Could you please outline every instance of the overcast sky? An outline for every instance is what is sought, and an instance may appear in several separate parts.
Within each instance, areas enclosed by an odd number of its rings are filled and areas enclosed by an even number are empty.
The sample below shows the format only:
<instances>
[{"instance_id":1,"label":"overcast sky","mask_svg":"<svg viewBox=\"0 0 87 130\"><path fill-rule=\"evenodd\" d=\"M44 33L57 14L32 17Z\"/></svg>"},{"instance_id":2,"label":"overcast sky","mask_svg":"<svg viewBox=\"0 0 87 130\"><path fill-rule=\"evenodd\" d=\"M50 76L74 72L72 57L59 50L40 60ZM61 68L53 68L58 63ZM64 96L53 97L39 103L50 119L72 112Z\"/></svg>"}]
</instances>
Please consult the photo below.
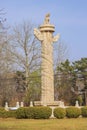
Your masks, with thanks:
<instances>
[{"instance_id":1,"label":"overcast sky","mask_svg":"<svg viewBox=\"0 0 87 130\"><path fill-rule=\"evenodd\" d=\"M36 24L42 24L44 19L45 14L46 14L49 12L51 14L50 18L51 23L55 25L55 34L60 33L61 37L61 39L68 47L70 51L69 52L69 57L70 61L73 61L78 60L81 58L87 57L87 0L0 0L0 6L1 10L3 7L6 13L5 17L7 18L7 23L11 25L17 24L18 23L22 23L23 20L30 21Z\"/></svg>"}]
</instances>

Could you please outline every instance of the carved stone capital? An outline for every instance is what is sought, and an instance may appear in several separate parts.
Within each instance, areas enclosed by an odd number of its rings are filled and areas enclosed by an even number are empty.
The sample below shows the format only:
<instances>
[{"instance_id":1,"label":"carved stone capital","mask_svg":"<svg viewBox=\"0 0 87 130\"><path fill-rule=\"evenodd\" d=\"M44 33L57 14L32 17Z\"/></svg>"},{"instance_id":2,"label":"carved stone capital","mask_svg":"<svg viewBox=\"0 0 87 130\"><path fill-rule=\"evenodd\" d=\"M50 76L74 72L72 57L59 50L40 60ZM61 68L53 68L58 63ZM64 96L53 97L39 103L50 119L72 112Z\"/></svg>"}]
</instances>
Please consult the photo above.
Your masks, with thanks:
<instances>
[{"instance_id":1,"label":"carved stone capital","mask_svg":"<svg viewBox=\"0 0 87 130\"><path fill-rule=\"evenodd\" d=\"M57 42L60 37L60 34L57 34L57 35L53 37L53 42Z\"/></svg>"},{"instance_id":2,"label":"carved stone capital","mask_svg":"<svg viewBox=\"0 0 87 130\"><path fill-rule=\"evenodd\" d=\"M40 29L35 28L34 30L34 34L39 41L43 41L43 36L39 30Z\"/></svg>"}]
</instances>

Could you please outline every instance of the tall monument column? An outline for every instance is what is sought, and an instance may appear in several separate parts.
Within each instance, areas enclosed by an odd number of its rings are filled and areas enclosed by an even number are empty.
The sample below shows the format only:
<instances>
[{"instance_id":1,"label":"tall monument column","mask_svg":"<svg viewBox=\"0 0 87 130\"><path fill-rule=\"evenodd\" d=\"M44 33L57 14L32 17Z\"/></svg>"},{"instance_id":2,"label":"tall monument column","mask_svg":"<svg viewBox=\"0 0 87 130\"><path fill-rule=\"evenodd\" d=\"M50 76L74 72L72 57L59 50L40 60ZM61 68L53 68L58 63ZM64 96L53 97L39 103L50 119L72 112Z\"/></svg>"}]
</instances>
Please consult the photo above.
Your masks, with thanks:
<instances>
[{"instance_id":1,"label":"tall monument column","mask_svg":"<svg viewBox=\"0 0 87 130\"><path fill-rule=\"evenodd\" d=\"M36 29L35 27L34 32L34 34L39 41L41 41L41 56L42 60L41 67L41 105L47 106L48 105L53 105L54 103L54 80L53 65L53 48L52 43L57 41L59 39L59 35L53 36L53 31L54 33L55 29L54 25L50 24L50 14L48 14L45 16L44 23L38 28L40 29Z\"/></svg>"}]
</instances>

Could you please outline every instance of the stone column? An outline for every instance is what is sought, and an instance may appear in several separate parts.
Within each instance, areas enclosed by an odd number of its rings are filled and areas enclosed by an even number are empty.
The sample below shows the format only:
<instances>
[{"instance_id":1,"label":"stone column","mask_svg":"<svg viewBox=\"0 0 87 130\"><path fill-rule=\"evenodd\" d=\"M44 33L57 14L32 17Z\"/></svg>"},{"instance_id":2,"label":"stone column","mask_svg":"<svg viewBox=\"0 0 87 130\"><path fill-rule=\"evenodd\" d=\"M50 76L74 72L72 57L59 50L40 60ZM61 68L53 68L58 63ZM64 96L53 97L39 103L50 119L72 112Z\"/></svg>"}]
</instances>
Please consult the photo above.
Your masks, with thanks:
<instances>
[{"instance_id":1,"label":"stone column","mask_svg":"<svg viewBox=\"0 0 87 130\"><path fill-rule=\"evenodd\" d=\"M39 27L39 29L34 29L34 34L37 38L40 42L41 40L41 55L42 59L41 70L41 101L42 105L46 106L48 105L52 105L52 104L54 101L54 80L53 65L53 48L52 43L57 41L59 37L59 33L57 36L53 36L53 31L54 33L55 29L54 25L53 25L49 23L50 21L50 14L47 14L44 21L44 24Z\"/></svg>"}]
</instances>

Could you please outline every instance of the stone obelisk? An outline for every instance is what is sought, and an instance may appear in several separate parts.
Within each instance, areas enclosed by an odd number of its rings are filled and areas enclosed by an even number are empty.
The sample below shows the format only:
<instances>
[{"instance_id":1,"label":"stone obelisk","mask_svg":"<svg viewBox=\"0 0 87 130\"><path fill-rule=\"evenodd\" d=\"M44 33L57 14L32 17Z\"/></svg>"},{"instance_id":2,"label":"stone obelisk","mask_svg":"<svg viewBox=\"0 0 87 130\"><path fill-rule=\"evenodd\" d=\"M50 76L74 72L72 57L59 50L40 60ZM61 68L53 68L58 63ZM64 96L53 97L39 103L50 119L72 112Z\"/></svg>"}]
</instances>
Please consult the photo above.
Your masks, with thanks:
<instances>
[{"instance_id":1,"label":"stone obelisk","mask_svg":"<svg viewBox=\"0 0 87 130\"><path fill-rule=\"evenodd\" d=\"M35 27L34 32L34 34L39 41L41 41L41 56L42 60L41 67L41 101L37 103L40 103L40 105L47 106L47 105L51 105L55 104L54 101L55 103L54 98L54 80L53 65L53 48L52 43L57 41L59 38L59 34L55 36L53 36L53 31L54 33L55 29L54 25L50 24L50 14L48 14L45 16L44 23L38 28L40 29L36 29Z\"/></svg>"}]
</instances>

